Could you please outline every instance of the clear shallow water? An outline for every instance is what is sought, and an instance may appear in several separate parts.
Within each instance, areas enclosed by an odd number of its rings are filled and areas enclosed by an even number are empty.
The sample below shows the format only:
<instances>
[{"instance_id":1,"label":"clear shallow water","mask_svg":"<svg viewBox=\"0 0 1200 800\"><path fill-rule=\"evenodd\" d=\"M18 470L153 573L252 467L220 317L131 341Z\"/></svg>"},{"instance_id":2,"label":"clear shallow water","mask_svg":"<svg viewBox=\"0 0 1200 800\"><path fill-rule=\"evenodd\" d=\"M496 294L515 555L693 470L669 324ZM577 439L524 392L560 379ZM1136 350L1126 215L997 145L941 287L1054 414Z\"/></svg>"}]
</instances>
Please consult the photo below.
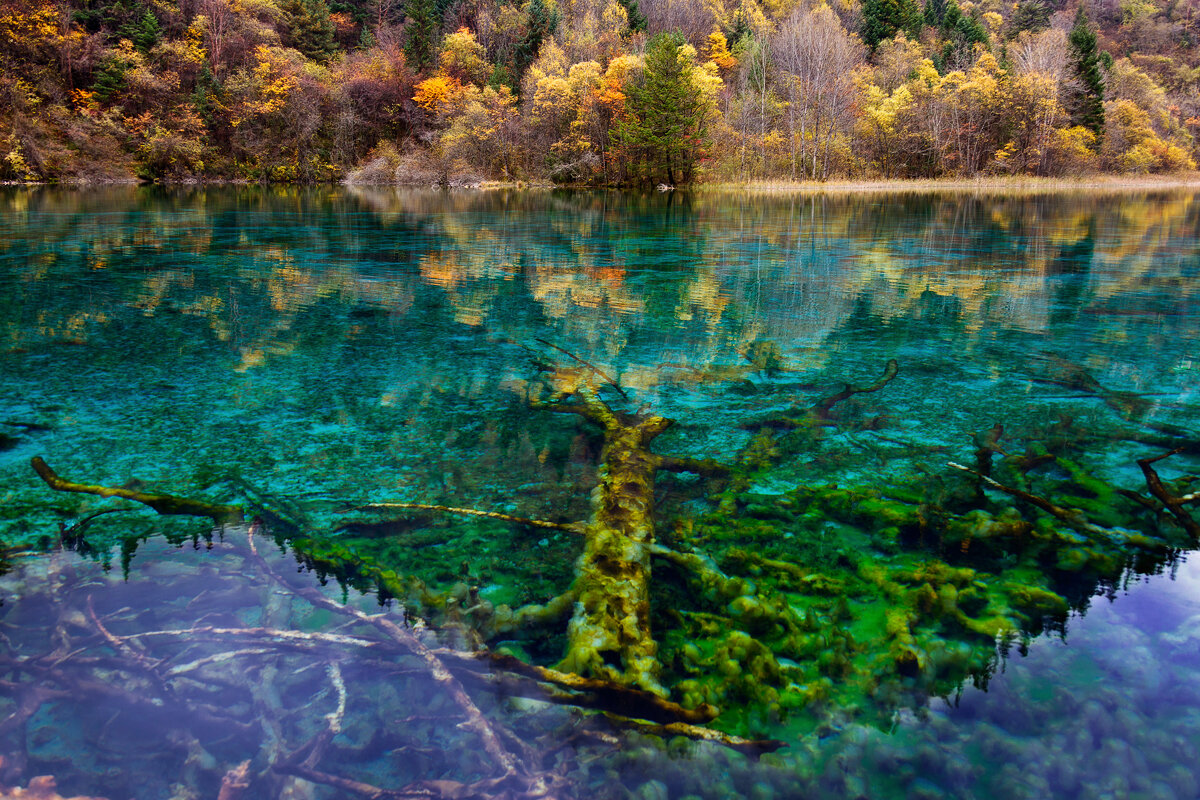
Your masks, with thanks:
<instances>
[{"instance_id":1,"label":"clear shallow water","mask_svg":"<svg viewBox=\"0 0 1200 800\"><path fill-rule=\"evenodd\" d=\"M1014 453L1057 435L1078 440L1089 470L1111 484L1145 492L1136 460L1193 437L1199 425L1200 216L1195 195L1132 196L772 198L536 194L431 194L230 189L170 193L120 188L94 192L12 191L0 196L0 417L3 421L1 536L8 545L53 545L60 529L108 506L91 497L52 494L27 467L36 454L73 479L120 486L135 478L157 489L229 500L249 495L328 531L343 523L342 506L373 501L442 503L558 520L586 518L600 442L571 417L531 413L525 400L548 364L593 363L625 389L628 408L648 407L679 422L655 444L659 452L731 460L755 437L755 423L876 377L893 357L901 372L883 391L855 398L853 412L818 442L755 474L749 494L771 499L802 485L903 483L937 489L951 460L973 464L972 436L1001 421ZM987 686L927 704L928 687L887 706L892 725L864 726L855 715L825 709L815 733L784 725L759 733L786 738L790 747L758 762L715 748L571 730L584 725L563 709L478 702L531 740L582 796L755 796L1196 797L1196 582L1192 566L1161 555L1131 568L1159 574L1125 597L1120 574L1052 586L1087 615L1066 622L1066 642L1036 638L1023 658L1014 646ZM226 769L249 757L265 796L299 790L267 775L270 760L310 739L337 703L328 650L282 664L291 698L254 699L264 674L225 690L246 716L280 716L289 699L312 712L226 739L199 723L172 749L121 731L127 710L112 709L111 725L62 701L48 703L17 730L0 726L11 783L51 773L74 792L169 797L169 783L193 784L209 795ZM21 654L54 650L52 617L90 631L85 596L129 626L169 623L120 609L166 603L176 630L230 613L224 624L324 630L303 601L272 611L268 589L228 609L180 576L201 573L203 582L268 584L231 533L228 554L142 547L128 569L133 583L79 564L81 589L38 601L51 561L32 557L5 579L4 631ZM578 544L568 535L512 526L423 519L400 528L338 530L328 535L446 588L464 577L493 602L543 601L568 585ZM486 774L465 736L410 699L440 696L411 665L387 669L347 659L348 715L362 731L386 728L374 714L423 718L378 748L348 732L321 765L385 787L430 777L472 781ZM142 513L98 516L82 532L91 549L120 563L119 543L133 537L193 538L206 526ZM698 481L660 480L660 527L703 517L717 502ZM825 536L868 548L843 523L777 530L778 537ZM1157 465L1167 480L1196 469L1195 450ZM156 653L174 668L220 651L193 650ZM968 680L966 668L948 673L933 695ZM1006 575L1018 564L973 566ZM752 357L774 352L770 370ZM572 743L559 753L544 736ZM1117 599L1088 603L1095 590Z\"/></svg>"}]
</instances>

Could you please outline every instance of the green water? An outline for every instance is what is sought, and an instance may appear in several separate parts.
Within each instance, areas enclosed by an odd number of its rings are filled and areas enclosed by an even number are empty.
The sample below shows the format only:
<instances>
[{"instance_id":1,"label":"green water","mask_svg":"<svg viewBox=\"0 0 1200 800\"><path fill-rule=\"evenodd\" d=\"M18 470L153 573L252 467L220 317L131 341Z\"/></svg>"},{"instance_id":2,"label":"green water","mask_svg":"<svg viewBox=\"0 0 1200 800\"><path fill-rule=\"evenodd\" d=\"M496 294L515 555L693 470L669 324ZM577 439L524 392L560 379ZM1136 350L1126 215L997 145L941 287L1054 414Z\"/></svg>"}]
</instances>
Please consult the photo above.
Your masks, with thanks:
<instances>
[{"instance_id":1,"label":"green water","mask_svg":"<svg viewBox=\"0 0 1200 800\"><path fill-rule=\"evenodd\" d=\"M717 746L597 727L597 719L470 687L486 717L524 737L561 796L1197 797L1195 647L1200 593L1186 555L1196 544L1151 495L1137 460L1184 448L1154 466L1173 494L1191 493L1200 451L1200 199L1194 193L775 197L589 194L114 188L88 191L0 190L0 541L75 556L12 554L0 616L10 649L0 666L0 786L51 773L74 792L120 797L213 794L225 770L250 758L256 797L301 791L270 766L311 738L337 703L330 663L349 676L345 729L315 763L323 771L394 790L420 780L484 781L492 767L442 691L409 664L398 672L357 653L228 656L228 641L154 650L159 677L134 674L139 660L96 633L86 603L123 632L211 625L342 631L337 616L294 598L283 604L244 543L245 526L214 534L207 523L81 494L53 493L28 467L35 454L72 480L248 504L265 518L259 541L275 540L326 576L326 595L376 609L375 591L397 596L387 613L427 618L458 646L470 639L454 606L544 603L570 586L580 542L572 533L428 512L374 516L346 511L370 502L434 503L565 523L589 517L602 437L578 417L531 410L529 400L590 377L613 408L675 419L654 450L733 465L729 481L661 474L655 487L659 540L678 551L706 555L736 586L708 590L682 570L656 565L652 623L672 700L720 706L714 729L789 745L758 761ZM948 465L978 466L979 441L999 423L994 478L1084 515L1095 536ZM140 712L111 690L100 713L82 700L99 682L154 695L197 717L138 724ZM491 645L553 667L565 646L566 624L496 638ZM204 657L253 679L212 674L204 691L161 676ZM899 374L876 391L848 396L818 421L805 412L845 387L875 383L893 358ZM62 675L65 640L113 662ZM244 730L217 732L197 709L225 701ZM272 570L316 584L271 544ZM19 712L40 685L75 697L47 696L31 716Z\"/></svg>"}]
</instances>

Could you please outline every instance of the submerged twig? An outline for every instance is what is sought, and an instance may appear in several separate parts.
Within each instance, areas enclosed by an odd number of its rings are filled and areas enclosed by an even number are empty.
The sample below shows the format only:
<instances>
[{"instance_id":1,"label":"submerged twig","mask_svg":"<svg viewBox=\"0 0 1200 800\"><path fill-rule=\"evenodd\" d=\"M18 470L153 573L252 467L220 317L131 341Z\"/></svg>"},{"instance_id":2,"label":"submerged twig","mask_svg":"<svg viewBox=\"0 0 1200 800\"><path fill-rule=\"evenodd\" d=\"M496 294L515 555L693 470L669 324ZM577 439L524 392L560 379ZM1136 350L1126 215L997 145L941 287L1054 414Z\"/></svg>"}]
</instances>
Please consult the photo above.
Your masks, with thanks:
<instances>
[{"instance_id":1,"label":"submerged twig","mask_svg":"<svg viewBox=\"0 0 1200 800\"><path fill-rule=\"evenodd\" d=\"M562 530L577 534L582 533L581 526L577 523L562 523L551 521L526 518L500 513L467 508L415 503L373 503L351 508L346 511L414 510L430 511L488 518L511 522L539 528Z\"/></svg>"},{"instance_id":2,"label":"submerged twig","mask_svg":"<svg viewBox=\"0 0 1200 800\"><path fill-rule=\"evenodd\" d=\"M1007 486L978 471L954 462L948 462L948 466L976 475L989 486L1038 507L1063 523L1082 533L1101 536L1110 539L1116 536L1116 532L1091 523L1081 510L1057 506L1047 499L1018 488Z\"/></svg>"},{"instance_id":3,"label":"submerged twig","mask_svg":"<svg viewBox=\"0 0 1200 800\"><path fill-rule=\"evenodd\" d=\"M625 391L622 389L617 381L597 366L566 349L540 338L534 338L539 343L557 350L590 369L596 374L601 377L627 401L629 398Z\"/></svg>"}]
</instances>

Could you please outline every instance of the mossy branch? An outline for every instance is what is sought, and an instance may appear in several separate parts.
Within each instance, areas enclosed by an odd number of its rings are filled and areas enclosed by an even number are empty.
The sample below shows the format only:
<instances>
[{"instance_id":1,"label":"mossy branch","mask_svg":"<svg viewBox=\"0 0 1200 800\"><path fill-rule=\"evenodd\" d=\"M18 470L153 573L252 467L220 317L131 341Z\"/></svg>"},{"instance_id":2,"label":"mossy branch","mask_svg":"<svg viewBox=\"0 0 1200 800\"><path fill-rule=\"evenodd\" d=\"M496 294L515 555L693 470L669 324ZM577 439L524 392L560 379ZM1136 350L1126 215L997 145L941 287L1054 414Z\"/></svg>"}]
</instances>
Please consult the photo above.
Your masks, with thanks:
<instances>
[{"instance_id":1,"label":"mossy branch","mask_svg":"<svg viewBox=\"0 0 1200 800\"><path fill-rule=\"evenodd\" d=\"M658 456L658 469L673 472L687 472L708 477L726 476L730 471L728 467L712 459L697 459L667 456Z\"/></svg>"},{"instance_id":2,"label":"mossy branch","mask_svg":"<svg viewBox=\"0 0 1200 800\"><path fill-rule=\"evenodd\" d=\"M31 458L31 467L48 486L56 491L96 495L102 497L116 497L144 504L163 515L175 515L208 518L218 525L239 522L245 519L242 506L217 504L168 494L148 493L123 488L73 482L60 477L40 456Z\"/></svg>"},{"instance_id":3,"label":"mossy branch","mask_svg":"<svg viewBox=\"0 0 1200 800\"><path fill-rule=\"evenodd\" d=\"M774 752L789 745L783 741L769 739L753 740L735 736L712 729L681 723L672 723L660 725L635 722L627 725L643 733L664 737L671 736L683 736L696 740L702 740L720 744L739 753L756 758L761 754Z\"/></svg>"},{"instance_id":4,"label":"mossy branch","mask_svg":"<svg viewBox=\"0 0 1200 800\"><path fill-rule=\"evenodd\" d=\"M568 590L543 604L531 603L512 610L511 617L503 620L498 619L498 615L493 618L493 626L489 633L490 639L512 631L555 624L567 620L573 612L575 603L578 597L574 590Z\"/></svg>"},{"instance_id":5,"label":"mossy branch","mask_svg":"<svg viewBox=\"0 0 1200 800\"><path fill-rule=\"evenodd\" d=\"M705 703L692 710L654 694L607 680L570 673L524 662L517 658L488 651L467 654L440 649L436 654L444 660L458 662L477 661L496 669L585 694L571 698L572 704L629 718L647 720L660 723L684 723L690 725L704 724L716 718L720 712L716 707Z\"/></svg>"}]
</instances>

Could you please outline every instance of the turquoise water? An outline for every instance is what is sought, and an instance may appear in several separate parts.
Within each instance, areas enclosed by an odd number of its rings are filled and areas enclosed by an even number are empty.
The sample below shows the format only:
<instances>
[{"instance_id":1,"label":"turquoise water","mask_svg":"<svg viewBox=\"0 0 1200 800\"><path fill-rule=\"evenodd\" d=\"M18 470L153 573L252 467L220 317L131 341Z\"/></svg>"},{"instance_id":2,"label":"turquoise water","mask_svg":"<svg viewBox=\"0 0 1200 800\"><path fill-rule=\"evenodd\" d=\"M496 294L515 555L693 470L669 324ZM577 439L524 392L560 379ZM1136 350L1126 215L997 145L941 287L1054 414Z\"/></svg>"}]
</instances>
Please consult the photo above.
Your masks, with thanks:
<instances>
[{"instance_id":1,"label":"turquoise water","mask_svg":"<svg viewBox=\"0 0 1200 800\"><path fill-rule=\"evenodd\" d=\"M739 491L735 521L771 517L753 509L796 500L796 486L905 486L914 508L945 505L956 463L975 464L973 437L1000 422L1006 457L1047 445L1100 481L1150 499L1137 459L1185 449L1154 466L1180 495L1200 463L1200 198L1192 193L770 197L544 193L419 193L367 190L125 189L0 191L0 540L15 551L1 583L0 786L53 774L65 792L122 797L214 797L224 773L248 758L253 797L356 796L312 773L393 789L435 779L475 785L473 796L530 796L548 780L556 797L1198 797L1200 584L1187 539L1167 515L1092 515L1106 530L1168 542L1080 573L1043 567L1071 612L1030 618L999 647L941 628L917 636L940 674L825 700L784 719L747 710L750 732L789 745L757 760L718 746L642 734L579 712L458 679L528 774L554 778L485 788L497 760L461 722L464 708L394 639L297 593L318 586L325 596L412 626L419 614L309 572L281 549L300 536L343 545L436 588L498 603L544 602L568 586L579 541L566 532L423 513L385 521L344 512L372 501L438 504L562 522L588 518L601 442L579 419L530 410L528 399L568 373L602 374L608 403L677 420L655 444L657 452L735 463L762 427L851 385L870 385L894 358L900 373L881 391L854 396L802 446L791 441ZM28 466L36 455L70 480L239 502L269 511L255 558L242 525L215 533L203 522L47 488ZM663 539L732 562L718 540L752 531L715 514L724 490L700 479L661 477L655 501ZM781 524L742 545L778 561L788 538L843 562L854 551L960 558L904 531L882 548L880 530L827 519ZM968 564L999 581L1028 580L1031 567L1015 549ZM548 666L563 647L562 629L507 644ZM1061 467L1030 484L1074 498L1090 485ZM687 583L675 579L655 604L663 632ZM281 639L279 630L358 639ZM453 625L438 631L450 645L471 638ZM436 648L435 633L417 626L416 636Z\"/></svg>"}]
</instances>

